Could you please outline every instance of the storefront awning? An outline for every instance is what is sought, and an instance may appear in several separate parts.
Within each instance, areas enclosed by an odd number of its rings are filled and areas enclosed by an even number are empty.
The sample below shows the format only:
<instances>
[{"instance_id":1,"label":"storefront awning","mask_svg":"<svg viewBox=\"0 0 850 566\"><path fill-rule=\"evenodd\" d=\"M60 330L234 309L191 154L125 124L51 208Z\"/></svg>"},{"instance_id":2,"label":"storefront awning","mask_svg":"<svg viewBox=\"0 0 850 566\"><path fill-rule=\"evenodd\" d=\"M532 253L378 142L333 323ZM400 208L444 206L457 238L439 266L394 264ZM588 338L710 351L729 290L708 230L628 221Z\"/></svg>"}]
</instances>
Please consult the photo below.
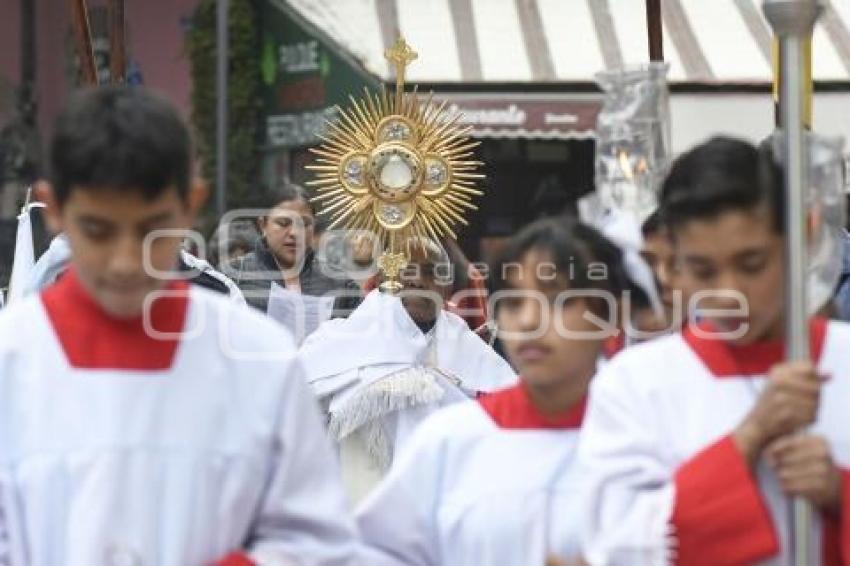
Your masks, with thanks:
<instances>
[{"instance_id":1,"label":"storefront awning","mask_svg":"<svg viewBox=\"0 0 850 566\"><path fill-rule=\"evenodd\" d=\"M291 5L363 63L364 67L385 81L392 77L382 53L400 31L419 53L419 60L409 68L409 79L414 82L441 83L464 83L589 82L597 71L648 61L645 4L642 0L338 0L321 2L314 0L287 0ZM761 12L761 0L663 0L662 7L665 58L671 65L669 78L672 83L761 84L771 82L771 31ZM850 83L850 0L831 0L815 31L813 41L813 72L815 80Z\"/></svg>"},{"instance_id":2,"label":"storefront awning","mask_svg":"<svg viewBox=\"0 0 850 566\"><path fill-rule=\"evenodd\" d=\"M411 82L435 83L436 99L448 99L448 110L461 112L477 138L591 139L601 100L600 95L569 85L591 81L595 72L623 64L646 62L647 56L644 1L640 0L336 0L327 3L310 0L264 0L264 33L263 64L267 142L269 149L314 145L335 105L348 106L348 93L359 94L364 86L376 88L392 79L382 52L399 28L420 55L408 71ZM770 83L770 30L761 13L760 0L664 0L665 54L671 65L671 83L764 84ZM773 103L768 92L684 89L671 95L673 150L679 151L714 133L723 133L759 141L773 129ZM815 79L850 84L850 0L832 0L816 28L813 46ZM850 139L850 113L843 111L850 102L845 89L815 95L815 129ZM525 33L536 16L540 18L536 33ZM539 85L547 81L559 84L540 91ZM501 90L505 83L514 83L513 87Z\"/></svg>"}]
</instances>

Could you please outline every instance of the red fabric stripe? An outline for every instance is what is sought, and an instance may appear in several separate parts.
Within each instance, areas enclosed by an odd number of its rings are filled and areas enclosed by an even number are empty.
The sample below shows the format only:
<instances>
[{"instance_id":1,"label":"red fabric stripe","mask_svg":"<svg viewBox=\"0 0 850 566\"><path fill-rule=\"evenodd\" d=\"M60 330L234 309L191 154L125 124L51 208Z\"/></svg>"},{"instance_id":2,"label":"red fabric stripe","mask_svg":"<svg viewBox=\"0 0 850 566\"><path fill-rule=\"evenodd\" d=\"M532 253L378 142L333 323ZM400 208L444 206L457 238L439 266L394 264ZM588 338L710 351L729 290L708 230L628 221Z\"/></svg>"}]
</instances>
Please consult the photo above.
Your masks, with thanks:
<instances>
[{"instance_id":1,"label":"red fabric stripe","mask_svg":"<svg viewBox=\"0 0 850 566\"><path fill-rule=\"evenodd\" d=\"M681 333L684 339L713 374L717 377L739 377L749 375L763 375L769 372L770 368L785 359L785 348L784 341L762 341L740 346L734 346L720 339L712 339L701 334L712 332L712 327L706 323L701 323L695 328L689 326ZM810 324L810 342L812 358L816 361L820 358L825 341L827 329L827 320L815 317Z\"/></svg>"},{"instance_id":2,"label":"red fabric stripe","mask_svg":"<svg viewBox=\"0 0 850 566\"><path fill-rule=\"evenodd\" d=\"M839 518L840 530L840 555L835 563L824 563L828 566L850 565L850 470L845 470L842 470L842 491L841 514Z\"/></svg>"},{"instance_id":3,"label":"red fabric stripe","mask_svg":"<svg viewBox=\"0 0 850 566\"><path fill-rule=\"evenodd\" d=\"M731 436L727 436L692 457L678 469L675 476L675 503L671 521L677 542L677 555L676 564L684 566L727 566L749 564L775 556L780 547L770 514L762 498L757 484Z\"/></svg>"},{"instance_id":4,"label":"red fabric stripe","mask_svg":"<svg viewBox=\"0 0 850 566\"><path fill-rule=\"evenodd\" d=\"M71 367L86 369L161 370L171 368L180 341L176 338L161 339L147 334L142 316L131 319L119 319L107 314L89 295L73 270L42 293L41 298L50 321ZM188 306L188 284L184 281L172 281L165 287L175 295L161 297L153 301L149 315L150 327L160 333L178 334L183 330Z\"/></svg>"},{"instance_id":5,"label":"red fabric stripe","mask_svg":"<svg viewBox=\"0 0 850 566\"><path fill-rule=\"evenodd\" d=\"M533 403L523 379L518 384L480 397L478 401L482 407L496 424L503 428L512 429L569 429L580 428L583 420L587 401L586 397L563 414L553 417L546 416L537 409Z\"/></svg>"},{"instance_id":6,"label":"red fabric stripe","mask_svg":"<svg viewBox=\"0 0 850 566\"><path fill-rule=\"evenodd\" d=\"M464 318L470 328L474 330L485 324L488 318L487 292L484 279L480 273L474 266L470 265L469 268L467 289L474 291L474 294L463 296L458 302L456 308L457 312L463 312L470 313Z\"/></svg>"},{"instance_id":7,"label":"red fabric stripe","mask_svg":"<svg viewBox=\"0 0 850 566\"><path fill-rule=\"evenodd\" d=\"M622 331L617 334L608 338L603 342L602 351L603 356L607 359L611 359L620 352L625 349L625 341L626 335Z\"/></svg>"},{"instance_id":8,"label":"red fabric stripe","mask_svg":"<svg viewBox=\"0 0 850 566\"><path fill-rule=\"evenodd\" d=\"M847 519L847 515L850 511L850 471L842 469L842 496L841 515L838 517L823 515L823 535L822 539L823 545L823 566L842 566L850 564L850 523Z\"/></svg>"},{"instance_id":9,"label":"red fabric stripe","mask_svg":"<svg viewBox=\"0 0 850 566\"><path fill-rule=\"evenodd\" d=\"M215 566L255 566L256 563L246 554L240 552L236 552L230 554L221 560L218 561Z\"/></svg>"}]
</instances>

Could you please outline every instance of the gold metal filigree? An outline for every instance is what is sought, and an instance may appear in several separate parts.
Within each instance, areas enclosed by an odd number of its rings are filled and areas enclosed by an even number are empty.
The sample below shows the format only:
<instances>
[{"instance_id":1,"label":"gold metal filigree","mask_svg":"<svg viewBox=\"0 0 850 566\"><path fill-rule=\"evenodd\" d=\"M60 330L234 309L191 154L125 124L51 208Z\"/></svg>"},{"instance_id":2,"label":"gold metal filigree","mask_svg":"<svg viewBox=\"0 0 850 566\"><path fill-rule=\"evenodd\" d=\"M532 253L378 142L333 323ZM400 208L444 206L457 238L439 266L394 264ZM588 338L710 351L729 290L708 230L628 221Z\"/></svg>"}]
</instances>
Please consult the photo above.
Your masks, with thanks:
<instances>
[{"instance_id":1,"label":"gold metal filigree","mask_svg":"<svg viewBox=\"0 0 850 566\"><path fill-rule=\"evenodd\" d=\"M469 138L470 128L458 125L459 115L450 115L445 110L446 103L432 103L432 94L422 103L416 92L404 93L406 68L418 56L403 39L399 38L393 47L385 51L385 57L395 67L396 87L393 97L384 90L378 95L365 90L361 100L350 97L351 105L348 109L338 108L339 119L328 124L328 134L319 148L310 149L316 156L315 164L307 166L317 174L308 184L316 189L314 200L320 204L320 213L331 217L330 229L340 227L374 232L379 238L384 251L377 264L387 279L381 289L394 292L400 289L399 272L410 259L409 241L421 242L428 238L438 241L445 236L456 238L453 226L467 223L463 214L475 209L471 199L483 193L476 187L484 176L476 171L483 164L473 159L473 149L480 143Z\"/></svg>"}]
</instances>

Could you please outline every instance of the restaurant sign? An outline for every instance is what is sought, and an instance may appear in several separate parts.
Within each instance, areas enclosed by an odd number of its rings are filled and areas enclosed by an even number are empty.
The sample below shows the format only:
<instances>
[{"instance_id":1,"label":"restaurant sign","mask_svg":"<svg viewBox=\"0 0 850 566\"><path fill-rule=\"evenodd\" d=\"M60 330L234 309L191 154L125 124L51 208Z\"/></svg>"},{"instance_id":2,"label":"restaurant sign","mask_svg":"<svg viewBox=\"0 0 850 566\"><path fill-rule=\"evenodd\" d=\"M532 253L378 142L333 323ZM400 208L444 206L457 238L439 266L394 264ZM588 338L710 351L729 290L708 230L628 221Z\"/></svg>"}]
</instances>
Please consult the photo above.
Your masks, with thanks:
<instances>
[{"instance_id":1,"label":"restaurant sign","mask_svg":"<svg viewBox=\"0 0 850 566\"><path fill-rule=\"evenodd\" d=\"M435 95L435 99L446 99L449 112L460 114L459 123L472 126L472 134L476 137L557 139L587 138L592 136L596 125L596 119L601 107L601 98L572 98L560 96L545 97L539 96L530 97L521 95L485 93L487 94Z\"/></svg>"}]
</instances>

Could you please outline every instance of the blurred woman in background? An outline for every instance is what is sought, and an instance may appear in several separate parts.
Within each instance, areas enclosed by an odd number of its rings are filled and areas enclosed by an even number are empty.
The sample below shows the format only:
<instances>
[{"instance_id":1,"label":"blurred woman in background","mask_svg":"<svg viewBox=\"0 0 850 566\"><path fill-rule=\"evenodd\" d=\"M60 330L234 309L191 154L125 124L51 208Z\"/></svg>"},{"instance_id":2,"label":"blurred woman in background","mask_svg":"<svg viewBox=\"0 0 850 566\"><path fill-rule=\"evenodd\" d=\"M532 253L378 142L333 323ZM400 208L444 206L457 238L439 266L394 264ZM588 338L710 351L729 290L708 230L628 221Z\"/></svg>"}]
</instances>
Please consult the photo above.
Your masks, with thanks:
<instances>
[{"instance_id":1,"label":"blurred woman in background","mask_svg":"<svg viewBox=\"0 0 850 566\"><path fill-rule=\"evenodd\" d=\"M288 291L309 296L324 297L334 296L333 316L346 316L360 303L361 297L359 286L323 265L314 252L315 210L306 191L298 185L283 184L270 192L267 202L267 212L256 221L260 235L252 251L228 263L225 271L242 290L248 303L264 312L268 310L270 292L274 283Z\"/></svg>"}]
</instances>

